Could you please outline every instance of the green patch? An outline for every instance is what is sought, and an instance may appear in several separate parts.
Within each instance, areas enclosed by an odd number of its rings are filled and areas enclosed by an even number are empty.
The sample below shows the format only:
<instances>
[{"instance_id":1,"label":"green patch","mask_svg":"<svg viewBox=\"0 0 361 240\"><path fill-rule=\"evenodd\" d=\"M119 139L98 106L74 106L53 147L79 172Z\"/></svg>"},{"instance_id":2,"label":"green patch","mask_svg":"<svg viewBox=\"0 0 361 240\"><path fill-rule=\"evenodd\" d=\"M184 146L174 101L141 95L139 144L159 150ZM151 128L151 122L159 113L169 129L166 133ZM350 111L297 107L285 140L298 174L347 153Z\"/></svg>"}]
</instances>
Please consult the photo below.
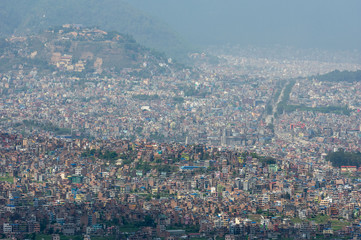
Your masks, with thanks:
<instances>
[{"instance_id":1,"label":"green patch","mask_svg":"<svg viewBox=\"0 0 361 240\"><path fill-rule=\"evenodd\" d=\"M318 224L325 224L329 222L331 222L331 227L334 231L338 231L342 229L342 228L350 225L350 222L342 220L335 219L331 219L330 216L327 216L319 215L314 218L311 218L307 220L314 221Z\"/></svg>"},{"instance_id":2,"label":"green patch","mask_svg":"<svg viewBox=\"0 0 361 240\"><path fill-rule=\"evenodd\" d=\"M50 122L43 122L32 120L23 120L23 125L30 128L33 127L34 127L50 132L54 132L55 134L62 135L70 135L71 133L71 129L65 128L60 128L52 123Z\"/></svg>"},{"instance_id":3,"label":"green patch","mask_svg":"<svg viewBox=\"0 0 361 240\"><path fill-rule=\"evenodd\" d=\"M82 235L72 236L67 236L60 234L59 235L61 240L82 240L83 238L83 236ZM35 236L35 240L42 240L42 239L46 240L50 240L52 239L52 235L39 234ZM109 237L105 238L104 237L98 239L111 239L113 238L107 238ZM97 239L99 238L93 238L93 237L90 239Z\"/></svg>"},{"instance_id":4,"label":"green patch","mask_svg":"<svg viewBox=\"0 0 361 240\"><path fill-rule=\"evenodd\" d=\"M257 214L249 214L248 217L249 219L255 222L260 223L261 215Z\"/></svg>"},{"instance_id":5,"label":"green patch","mask_svg":"<svg viewBox=\"0 0 361 240\"><path fill-rule=\"evenodd\" d=\"M352 71L342 71L336 70L323 75L318 76L314 76L320 81L333 82L356 82L360 80L361 76L361 71L359 70L354 72Z\"/></svg>"},{"instance_id":6,"label":"green patch","mask_svg":"<svg viewBox=\"0 0 361 240\"><path fill-rule=\"evenodd\" d=\"M180 225L174 225L167 227L167 230L185 230L186 233L198 233L200 228L199 229L199 225L184 225L178 224Z\"/></svg>"},{"instance_id":7,"label":"green patch","mask_svg":"<svg viewBox=\"0 0 361 240\"><path fill-rule=\"evenodd\" d=\"M301 223L305 221L299 218L294 218L290 220L292 221L290 222L297 223Z\"/></svg>"},{"instance_id":8,"label":"green patch","mask_svg":"<svg viewBox=\"0 0 361 240\"><path fill-rule=\"evenodd\" d=\"M94 240L114 240L117 238L109 236L105 237L93 237L92 235L91 239Z\"/></svg>"},{"instance_id":9,"label":"green patch","mask_svg":"<svg viewBox=\"0 0 361 240\"><path fill-rule=\"evenodd\" d=\"M4 181L12 184L13 182L14 184L14 180L13 177L11 177L7 175L3 177L0 177L0 181Z\"/></svg>"},{"instance_id":10,"label":"green patch","mask_svg":"<svg viewBox=\"0 0 361 240\"><path fill-rule=\"evenodd\" d=\"M342 149L341 149L336 152L331 152L326 156L326 160L331 162L334 167L340 167L344 165L349 166L354 166L358 167L361 166L361 153L357 152L349 152L345 151Z\"/></svg>"},{"instance_id":11,"label":"green patch","mask_svg":"<svg viewBox=\"0 0 361 240\"><path fill-rule=\"evenodd\" d=\"M319 215L314 218L311 218L307 220L313 221L318 224L326 224L330 219L330 217L326 215Z\"/></svg>"},{"instance_id":12,"label":"green patch","mask_svg":"<svg viewBox=\"0 0 361 240\"><path fill-rule=\"evenodd\" d=\"M159 95L151 95L139 94L137 95L132 95L132 98L137 100L146 101L158 100L160 98Z\"/></svg>"},{"instance_id":13,"label":"green patch","mask_svg":"<svg viewBox=\"0 0 361 240\"><path fill-rule=\"evenodd\" d=\"M350 222L339 220L334 219L336 220L331 220L331 225L333 230L336 231L342 230L342 228L350 225Z\"/></svg>"},{"instance_id":14,"label":"green patch","mask_svg":"<svg viewBox=\"0 0 361 240\"><path fill-rule=\"evenodd\" d=\"M52 235L48 235L40 234L41 235L36 235L35 239L38 240L43 240L41 239L47 240L51 240L52 239Z\"/></svg>"},{"instance_id":15,"label":"green patch","mask_svg":"<svg viewBox=\"0 0 361 240\"><path fill-rule=\"evenodd\" d=\"M139 227L131 226L122 226L118 229L122 232L137 232L139 229Z\"/></svg>"}]
</instances>

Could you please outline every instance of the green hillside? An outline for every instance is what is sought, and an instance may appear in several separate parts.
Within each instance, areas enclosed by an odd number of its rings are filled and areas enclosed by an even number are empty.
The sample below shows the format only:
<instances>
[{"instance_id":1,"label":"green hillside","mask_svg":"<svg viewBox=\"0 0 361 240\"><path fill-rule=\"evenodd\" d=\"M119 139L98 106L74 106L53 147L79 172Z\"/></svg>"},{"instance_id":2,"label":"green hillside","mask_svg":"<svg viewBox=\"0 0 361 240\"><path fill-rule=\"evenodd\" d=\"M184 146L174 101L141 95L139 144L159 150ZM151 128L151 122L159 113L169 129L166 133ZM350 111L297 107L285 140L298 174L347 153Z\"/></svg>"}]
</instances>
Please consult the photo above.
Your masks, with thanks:
<instances>
[{"instance_id":1,"label":"green hillside","mask_svg":"<svg viewBox=\"0 0 361 240\"><path fill-rule=\"evenodd\" d=\"M105 0L101 1L95 0L64 0L60 1L54 0L2 0L0 3L0 34L6 36L13 34L22 34L26 33L31 34L48 28L51 26L60 26L64 24L81 24L87 27L92 26L96 26L109 31L113 30L132 35L140 43L148 47L164 51L173 56L183 54L187 51L184 43L177 34L171 31L167 25L148 16L130 6L122 0Z\"/></svg>"},{"instance_id":2,"label":"green hillside","mask_svg":"<svg viewBox=\"0 0 361 240\"><path fill-rule=\"evenodd\" d=\"M323 75L318 76L314 76L320 81L331 82L357 82L361 81L361 73L360 69L359 71L352 72L354 71L342 71L336 70Z\"/></svg>"}]
</instances>

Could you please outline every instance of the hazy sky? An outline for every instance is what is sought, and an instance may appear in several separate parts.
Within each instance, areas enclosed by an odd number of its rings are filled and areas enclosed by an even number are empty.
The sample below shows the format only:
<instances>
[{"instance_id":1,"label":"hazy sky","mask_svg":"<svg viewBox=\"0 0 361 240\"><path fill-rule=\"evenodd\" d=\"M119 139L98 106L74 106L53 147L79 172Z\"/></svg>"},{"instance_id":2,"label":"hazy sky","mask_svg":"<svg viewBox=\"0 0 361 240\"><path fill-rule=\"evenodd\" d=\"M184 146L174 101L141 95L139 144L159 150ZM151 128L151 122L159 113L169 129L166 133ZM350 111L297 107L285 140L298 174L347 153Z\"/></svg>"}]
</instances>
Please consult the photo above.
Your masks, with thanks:
<instances>
[{"instance_id":1,"label":"hazy sky","mask_svg":"<svg viewBox=\"0 0 361 240\"><path fill-rule=\"evenodd\" d=\"M306 48L343 49L361 49L361 0L355 0L229 0L128 0L131 4L163 21L189 41L198 44L223 44L228 43L246 45L269 45L278 44Z\"/></svg>"}]
</instances>

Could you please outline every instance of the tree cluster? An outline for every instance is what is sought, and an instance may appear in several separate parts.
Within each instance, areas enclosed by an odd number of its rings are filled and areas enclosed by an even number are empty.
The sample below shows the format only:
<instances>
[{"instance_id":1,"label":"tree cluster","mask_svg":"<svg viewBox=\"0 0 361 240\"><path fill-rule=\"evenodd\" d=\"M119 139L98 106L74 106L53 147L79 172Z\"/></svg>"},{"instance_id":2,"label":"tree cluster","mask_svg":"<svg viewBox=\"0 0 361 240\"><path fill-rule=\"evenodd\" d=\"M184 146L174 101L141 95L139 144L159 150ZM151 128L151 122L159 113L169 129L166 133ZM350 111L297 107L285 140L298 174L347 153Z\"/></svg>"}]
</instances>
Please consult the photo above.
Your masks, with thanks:
<instances>
[{"instance_id":1,"label":"tree cluster","mask_svg":"<svg viewBox=\"0 0 361 240\"><path fill-rule=\"evenodd\" d=\"M80 155L83 157L90 157L92 156L100 158L98 159L109 160L116 160L118 158L118 154L114 151L108 151L110 150L102 151L101 149L95 150L97 149L88 149Z\"/></svg>"},{"instance_id":2,"label":"tree cluster","mask_svg":"<svg viewBox=\"0 0 361 240\"><path fill-rule=\"evenodd\" d=\"M361 70L359 70L354 72L350 71L343 71L335 70L335 71L322 75L316 77L319 81L332 82L357 82L361 81Z\"/></svg>"},{"instance_id":3,"label":"tree cluster","mask_svg":"<svg viewBox=\"0 0 361 240\"><path fill-rule=\"evenodd\" d=\"M151 95L139 94L137 95L133 95L132 98L135 99L145 101L158 100L160 98L159 95Z\"/></svg>"},{"instance_id":4,"label":"tree cluster","mask_svg":"<svg viewBox=\"0 0 361 240\"><path fill-rule=\"evenodd\" d=\"M361 165L361 153L359 152L347 152L342 149L339 150L335 152L331 152L326 156L326 160L331 162L334 167L349 166L353 166L360 167Z\"/></svg>"}]
</instances>

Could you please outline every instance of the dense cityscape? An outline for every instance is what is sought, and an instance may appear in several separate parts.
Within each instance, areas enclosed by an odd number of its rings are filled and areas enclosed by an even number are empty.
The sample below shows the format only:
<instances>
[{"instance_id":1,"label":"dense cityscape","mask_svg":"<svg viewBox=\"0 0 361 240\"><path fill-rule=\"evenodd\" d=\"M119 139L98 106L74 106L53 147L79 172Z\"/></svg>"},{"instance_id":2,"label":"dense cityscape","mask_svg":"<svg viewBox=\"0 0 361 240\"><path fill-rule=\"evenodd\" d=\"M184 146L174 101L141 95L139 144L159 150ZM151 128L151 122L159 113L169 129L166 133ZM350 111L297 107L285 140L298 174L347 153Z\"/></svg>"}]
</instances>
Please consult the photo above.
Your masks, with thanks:
<instances>
[{"instance_id":1,"label":"dense cityscape","mask_svg":"<svg viewBox=\"0 0 361 240\"><path fill-rule=\"evenodd\" d=\"M107 61L99 57L90 64L93 53L86 52L84 59L72 60L77 48L70 46L66 55L57 48L49 54L49 63L54 69L48 73L39 71L38 67L31 68L16 63L10 71L0 73L1 86L0 119L1 200L0 233L5 237L36 239L170 239L189 238L198 239L219 238L232 239L357 238L361 234L359 205L361 196L359 166L334 166L328 160L331 153L340 151L359 152L361 140L361 81L328 81L335 73L320 75L337 70L355 71L361 69L361 64L297 60L293 61L220 54L194 53L189 56L197 63L194 69L175 67L170 58L163 62L150 55L136 65L117 72L102 65ZM61 40L82 37L82 41L100 41L108 37L109 33L96 29L74 28L67 25L49 33ZM27 59L34 58L38 54L26 48L18 54ZM13 38L7 42L27 42L27 39ZM3 57L18 56L5 50ZM96 72L88 72L89 65ZM151 75L141 73L151 71Z\"/></svg>"},{"instance_id":2,"label":"dense cityscape","mask_svg":"<svg viewBox=\"0 0 361 240\"><path fill-rule=\"evenodd\" d=\"M8 38L0 57L12 63L9 69L0 71L0 233L3 238L26 239L277 239L358 239L361 235L361 165L351 164L338 166L329 161L333 153L359 153L361 146L361 96L360 65L354 61L346 62L334 57L329 61L273 58L246 54L242 52L229 54L212 51L189 54L196 66L190 68L140 47L123 35L80 26L65 25L47 31L40 37ZM103 44L107 47L82 50L79 46L90 43ZM127 52L126 62L113 63L123 52ZM40 42L46 51L35 51L33 46ZM47 62L35 62L40 55ZM124 44L125 48L120 50L118 44ZM336 78L340 74L347 79ZM12 61L20 58L23 62Z\"/></svg>"}]
</instances>

